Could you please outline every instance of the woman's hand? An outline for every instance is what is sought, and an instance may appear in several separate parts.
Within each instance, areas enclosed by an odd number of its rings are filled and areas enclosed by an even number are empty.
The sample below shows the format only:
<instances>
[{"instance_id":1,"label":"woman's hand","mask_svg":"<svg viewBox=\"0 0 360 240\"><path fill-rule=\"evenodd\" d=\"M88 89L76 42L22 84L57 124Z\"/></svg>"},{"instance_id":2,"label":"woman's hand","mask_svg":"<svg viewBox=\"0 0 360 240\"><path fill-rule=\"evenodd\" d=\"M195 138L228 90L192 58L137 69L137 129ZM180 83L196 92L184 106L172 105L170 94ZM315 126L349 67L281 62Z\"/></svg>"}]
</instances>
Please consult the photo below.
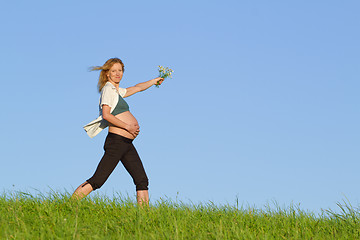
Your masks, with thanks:
<instances>
[{"instance_id":1,"label":"woman's hand","mask_svg":"<svg viewBox=\"0 0 360 240\"><path fill-rule=\"evenodd\" d=\"M164 80L164 78L159 77L151 80L154 81L154 85L158 85L157 86L161 85Z\"/></svg>"},{"instance_id":2,"label":"woman's hand","mask_svg":"<svg viewBox=\"0 0 360 240\"><path fill-rule=\"evenodd\" d=\"M133 124L135 125L127 125L126 129L130 134L134 136L134 138L138 136L136 135L138 135L140 131L139 126L138 124Z\"/></svg>"}]
</instances>

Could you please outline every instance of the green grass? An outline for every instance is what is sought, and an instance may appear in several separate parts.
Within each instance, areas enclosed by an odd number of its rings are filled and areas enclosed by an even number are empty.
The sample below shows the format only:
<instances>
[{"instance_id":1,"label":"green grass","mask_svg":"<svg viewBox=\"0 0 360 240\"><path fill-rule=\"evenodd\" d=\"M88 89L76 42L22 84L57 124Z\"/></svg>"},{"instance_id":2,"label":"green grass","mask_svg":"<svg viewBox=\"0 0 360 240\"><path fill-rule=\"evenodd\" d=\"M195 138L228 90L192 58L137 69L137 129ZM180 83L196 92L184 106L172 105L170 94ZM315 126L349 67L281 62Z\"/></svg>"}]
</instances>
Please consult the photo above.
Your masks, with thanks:
<instances>
[{"instance_id":1,"label":"green grass","mask_svg":"<svg viewBox=\"0 0 360 240\"><path fill-rule=\"evenodd\" d=\"M340 213L336 213L330 210L326 210L317 215L310 212L305 212L293 206L284 209L277 207L263 209L243 208L238 209L233 206L217 206L211 203L205 204L191 205L175 202L168 199L158 201L151 204L149 208L140 208L128 197L116 196L112 198L94 195L77 202L70 201L68 192L64 194L53 192L46 195L40 194L36 196L26 193L18 192L14 194L3 194L0 198L0 239L360 239L359 213L349 203L338 204Z\"/></svg>"}]
</instances>

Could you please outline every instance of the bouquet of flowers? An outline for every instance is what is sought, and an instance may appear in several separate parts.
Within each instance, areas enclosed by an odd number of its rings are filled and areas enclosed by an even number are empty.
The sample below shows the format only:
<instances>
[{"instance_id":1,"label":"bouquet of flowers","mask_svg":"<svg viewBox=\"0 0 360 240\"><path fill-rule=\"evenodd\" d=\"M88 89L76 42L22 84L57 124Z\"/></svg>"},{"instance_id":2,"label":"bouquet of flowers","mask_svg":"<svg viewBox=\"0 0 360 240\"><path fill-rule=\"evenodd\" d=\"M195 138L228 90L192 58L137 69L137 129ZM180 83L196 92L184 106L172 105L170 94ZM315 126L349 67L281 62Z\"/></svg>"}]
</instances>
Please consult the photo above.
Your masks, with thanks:
<instances>
[{"instance_id":1,"label":"bouquet of flowers","mask_svg":"<svg viewBox=\"0 0 360 240\"><path fill-rule=\"evenodd\" d=\"M172 78L171 74L173 73L173 70L167 67L164 67L159 65L158 68L159 73L159 77L164 78L164 79L168 77ZM157 87L161 86L160 85L160 81L159 81L154 85Z\"/></svg>"}]
</instances>

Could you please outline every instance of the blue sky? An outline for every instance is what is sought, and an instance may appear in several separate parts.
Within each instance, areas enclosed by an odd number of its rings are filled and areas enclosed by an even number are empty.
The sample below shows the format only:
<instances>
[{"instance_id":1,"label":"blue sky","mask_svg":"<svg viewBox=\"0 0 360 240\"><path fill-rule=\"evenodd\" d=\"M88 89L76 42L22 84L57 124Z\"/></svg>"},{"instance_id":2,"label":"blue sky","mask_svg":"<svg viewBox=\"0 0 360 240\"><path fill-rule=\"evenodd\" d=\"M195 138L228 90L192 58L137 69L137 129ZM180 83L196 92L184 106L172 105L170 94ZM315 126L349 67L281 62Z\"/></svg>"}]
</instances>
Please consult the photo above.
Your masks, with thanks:
<instances>
[{"instance_id":1,"label":"blue sky","mask_svg":"<svg viewBox=\"0 0 360 240\"><path fill-rule=\"evenodd\" d=\"M154 87L146 91L127 98L132 113L139 121L141 133L134 143L143 161L150 180L150 196L152 201L166 197L194 203L211 201L218 204L234 204L237 197L241 204L261 207L274 201L282 205L299 204L301 208L316 211L320 209L336 208L336 203L346 198L356 207L359 203L360 132L359 89L360 50L359 15L360 2L356 1L173 1L149 1L64 1L57 3L46 1L7 1L0 4L1 41L2 116L0 127L2 133L0 157L1 161L0 188L6 191L22 190L47 192L51 189L71 192L81 183L92 175L103 153L102 149L107 130L91 140L81 127L97 117L99 95L96 89L98 72L88 72L90 66L101 65L110 57L120 57L125 64L125 72L120 87L127 87L157 77L157 65L163 65L174 69L173 79L168 80L158 89ZM111 196L115 191L132 196L136 193L131 178L120 164L99 192Z\"/></svg>"}]
</instances>

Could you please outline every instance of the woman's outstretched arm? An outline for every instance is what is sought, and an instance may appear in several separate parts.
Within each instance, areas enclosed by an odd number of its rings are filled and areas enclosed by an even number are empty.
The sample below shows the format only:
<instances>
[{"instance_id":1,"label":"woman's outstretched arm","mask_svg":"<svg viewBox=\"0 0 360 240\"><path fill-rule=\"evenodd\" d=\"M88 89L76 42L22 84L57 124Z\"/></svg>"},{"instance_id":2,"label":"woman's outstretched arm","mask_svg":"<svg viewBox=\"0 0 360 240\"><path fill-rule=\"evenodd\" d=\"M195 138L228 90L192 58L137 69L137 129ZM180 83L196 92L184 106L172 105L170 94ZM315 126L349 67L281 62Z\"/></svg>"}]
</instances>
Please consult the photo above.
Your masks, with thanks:
<instances>
[{"instance_id":1,"label":"woman's outstretched arm","mask_svg":"<svg viewBox=\"0 0 360 240\"><path fill-rule=\"evenodd\" d=\"M126 93L124 97L125 98L134 94L138 92L144 91L145 90L154 85L159 81L159 85L160 84L164 81L164 78L162 78L158 77L158 78L153 79L145 82L139 83L132 87L126 88Z\"/></svg>"}]
</instances>

